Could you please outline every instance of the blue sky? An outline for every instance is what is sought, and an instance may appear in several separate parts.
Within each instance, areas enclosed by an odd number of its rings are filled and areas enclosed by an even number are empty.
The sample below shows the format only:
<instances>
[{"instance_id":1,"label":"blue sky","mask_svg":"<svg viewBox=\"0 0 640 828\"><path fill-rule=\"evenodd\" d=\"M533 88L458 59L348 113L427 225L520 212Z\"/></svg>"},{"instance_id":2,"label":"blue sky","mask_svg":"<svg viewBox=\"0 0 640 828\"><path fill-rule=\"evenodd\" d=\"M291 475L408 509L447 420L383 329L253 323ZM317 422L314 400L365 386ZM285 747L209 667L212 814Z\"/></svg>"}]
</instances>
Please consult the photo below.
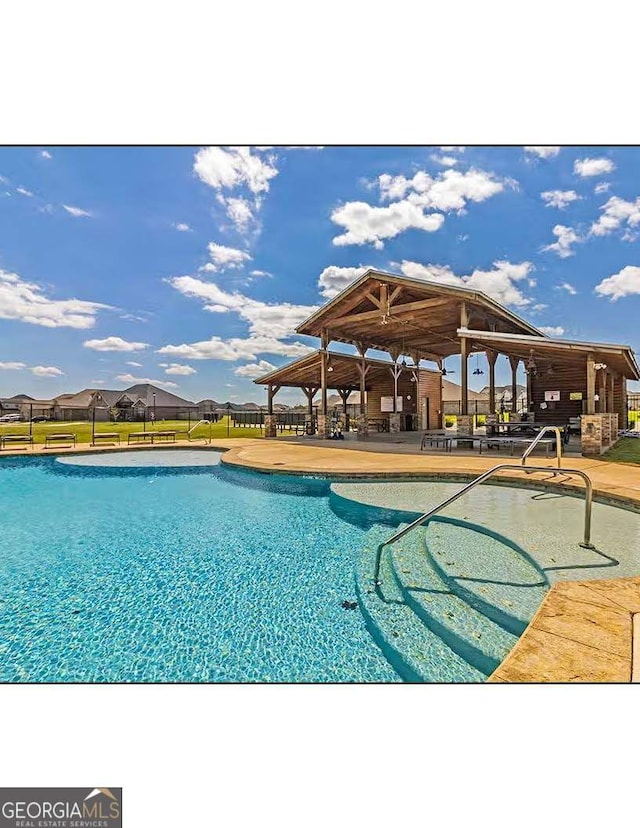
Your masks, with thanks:
<instances>
[{"instance_id":1,"label":"blue sky","mask_svg":"<svg viewBox=\"0 0 640 828\"><path fill-rule=\"evenodd\" d=\"M251 378L316 347L316 341L294 335L295 326L368 266L482 289L540 328L564 337L628 344L640 352L640 148L586 147L413 147L103 148L21 147L0 149L0 397L22 392L41 398L89 387L123 388L137 381L152 380L187 398L264 402L266 394ZM498 382L510 380L505 359L498 362ZM283 390L278 399L286 403L299 399L297 392Z\"/></svg>"}]
</instances>

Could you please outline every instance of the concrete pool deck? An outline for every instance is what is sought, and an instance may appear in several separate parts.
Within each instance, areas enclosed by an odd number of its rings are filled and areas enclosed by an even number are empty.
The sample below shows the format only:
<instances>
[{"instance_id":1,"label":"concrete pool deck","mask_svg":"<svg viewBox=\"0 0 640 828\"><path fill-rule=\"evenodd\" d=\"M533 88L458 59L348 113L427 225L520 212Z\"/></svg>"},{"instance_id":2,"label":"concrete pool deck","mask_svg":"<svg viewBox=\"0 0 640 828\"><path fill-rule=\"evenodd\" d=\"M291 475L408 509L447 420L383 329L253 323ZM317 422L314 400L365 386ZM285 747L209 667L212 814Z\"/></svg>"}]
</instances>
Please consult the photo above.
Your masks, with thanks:
<instances>
[{"instance_id":1,"label":"concrete pool deck","mask_svg":"<svg viewBox=\"0 0 640 828\"><path fill-rule=\"evenodd\" d=\"M634 640L633 629L640 630L637 616L640 612L640 576L597 581L570 581L554 584L518 643L489 680L495 682L630 682L632 675L640 675L640 666L633 663L633 652L640 650L637 632ZM453 453L419 452L416 446L413 453L390 442L360 443L356 447L292 442L288 439L232 438L214 440L210 446L199 442L180 441L153 449L198 448L226 451L222 463L271 473L324 475L346 479L374 477L390 480L420 478L443 479L471 479L499 462L519 465L519 458ZM592 480L596 499L640 511L640 467L568 455L564 460L565 466L585 471ZM80 443L76 447L47 449L39 444L28 450L4 450L0 457L6 457L149 450L149 446L96 446ZM499 476L521 486L528 480L549 489L579 490L584 486L579 479L554 481L542 472L527 477L507 471ZM535 456L532 460L536 465L552 467L553 460Z\"/></svg>"}]
</instances>

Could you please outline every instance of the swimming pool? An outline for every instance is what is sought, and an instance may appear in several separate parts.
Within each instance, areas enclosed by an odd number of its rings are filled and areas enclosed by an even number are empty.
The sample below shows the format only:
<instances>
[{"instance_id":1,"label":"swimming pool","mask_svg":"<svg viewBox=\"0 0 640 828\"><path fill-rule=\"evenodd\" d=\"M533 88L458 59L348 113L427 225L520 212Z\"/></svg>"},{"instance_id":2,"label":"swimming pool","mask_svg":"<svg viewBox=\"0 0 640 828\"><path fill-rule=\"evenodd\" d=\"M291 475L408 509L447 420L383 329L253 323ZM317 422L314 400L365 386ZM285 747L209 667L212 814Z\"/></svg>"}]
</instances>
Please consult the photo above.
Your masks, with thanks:
<instances>
[{"instance_id":1,"label":"swimming pool","mask_svg":"<svg viewBox=\"0 0 640 828\"><path fill-rule=\"evenodd\" d=\"M341 608L342 601L355 601L354 562L368 525L354 508L350 521L337 517L329 507L327 480L273 477L219 467L219 453L163 450L88 457L4 459L0 466L0 513L2 517L0 572L0 680L23 682L202 682L241 681L388 682L400 679L370 637L360 612Z\"/></svg>"},{"instance_id":2,"label":"swimming pool","mask_svg":"<svg viewBox=\"0 0 640 828\"><path fill-rule=\"evenodd\" d=\"M382 589L372 589L372 569L376 546L393 531L461 486L453 482L332 481L320 478L259 473L220 464L221 453L208 450L141 450L90 455L6 458L0 464L0 680L7 682L305 682L483 681L508 654L554 580L618 577L640 573L640 514L594 503L594 551L579 548L582 498L509 486L484 486L451 507L444 516L384 552Z\"/></svg>"}]
</instances>

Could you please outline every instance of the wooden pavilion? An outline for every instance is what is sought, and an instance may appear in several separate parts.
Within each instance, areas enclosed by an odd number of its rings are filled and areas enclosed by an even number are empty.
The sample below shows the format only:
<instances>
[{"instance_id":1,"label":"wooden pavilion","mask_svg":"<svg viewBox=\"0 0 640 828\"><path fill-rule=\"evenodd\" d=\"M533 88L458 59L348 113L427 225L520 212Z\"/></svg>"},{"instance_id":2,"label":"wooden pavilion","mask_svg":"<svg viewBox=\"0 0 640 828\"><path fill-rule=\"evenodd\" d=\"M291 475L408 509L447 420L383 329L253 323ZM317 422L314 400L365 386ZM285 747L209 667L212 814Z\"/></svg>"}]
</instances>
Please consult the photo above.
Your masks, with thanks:
<instances>
[{"instance_id":1,"label":"wooden pavilion","mask_svg":"<svg viewBox=\"0 0 640 828\"><path fill-rule=\"evenodd\" d=\"M410 428L436 428L441 426L442 397L440 378L446 356L461 355L461 411L458 421L458 435L470 436L474 420L469 414L469 355L482 352L486 354L489 370L489 416L496 414L495 366L498 355L507 355L511 367L513 394L516 398L516 372L523 361L527 375L529 418L545 422L566 422L569 417L583 415L583 452L598 453L610 444L619 427L626 426L626 379L640 379L640 371L630 346L570 341L551 338L480 291L461 286L394 275L370 269L298 327L297 333L319 338L321 349L255 380L268 386L269 416L273 414L273 397L282 386L301 388L307 396L311 416L314 396L319 391L318 435L329 436L327 391L335 388L345 401L351 391L360 390L359 434L367 435L371 419L388 421L389 432ZM354 346L358 355L343 354L328 349L332 342ZM370 349L388 353L390 360L366 358ZM435 363L437 368L422 366L424 361ZM276 432L267 422L266 433Z\"/></svg>"}]
</instances>

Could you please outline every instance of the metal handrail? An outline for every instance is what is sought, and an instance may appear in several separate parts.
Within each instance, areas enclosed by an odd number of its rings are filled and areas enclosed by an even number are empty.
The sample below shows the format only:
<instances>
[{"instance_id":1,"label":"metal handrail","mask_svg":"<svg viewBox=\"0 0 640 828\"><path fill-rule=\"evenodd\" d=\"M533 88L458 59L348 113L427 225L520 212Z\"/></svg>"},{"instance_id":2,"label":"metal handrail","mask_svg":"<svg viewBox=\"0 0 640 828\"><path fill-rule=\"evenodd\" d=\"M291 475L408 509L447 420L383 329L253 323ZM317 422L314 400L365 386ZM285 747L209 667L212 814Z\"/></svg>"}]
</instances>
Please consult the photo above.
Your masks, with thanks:
<instances>
[{"instance_id":1,"label":"metal handrail","mask_svg":"<svg viewBox=\"0 0 640 828\"><path fill-rule=\"evenodd\" d=\"M191 440L191 432L197 428L202 424L209 424L209 436L208 440L204 437L206 444L211 444L212 438L211 430L212 426L212 421L208 419L203 419L199 421L187 431L187 437L190 442Z\"/></svg>"},{"instance_id":2,"label":"metal handrail","mask_svg":"<svg viewBox=\"0 0 640 828\"><path fill-rule=\"evenodd\" d=\"M562 439L560 429L556 426L544 426L539 432L521 457L522 465L526 465L526 460L546 433L555 432L556 436L556 456L558 469L561 467L562 449Z\"/></svg>"},{"instance_id":3,"label":"metal handrail","mask_svg":"<svg viewBox=\"0 0 640 828\"><path fill-rule=\"evenodd\" d=\"M528 472L539 471L549 472L553 475L578 475L585 481L585 506L584 539L579 545L584 548L595 549L590 539L593 490L591 479L583 471L576 469L565 469L557 472L554 467L540 466L529 467L504 463L494 466L486 472L473 480L456 493L418 518L388 539L377 546L374 576L374 583L378 588L381 584L380 573L382 552L385 547L399 540L415 528L425 523L438 513L472 489L484 482L497 472L506 469Z\"/></svg>"}]
</instances>

